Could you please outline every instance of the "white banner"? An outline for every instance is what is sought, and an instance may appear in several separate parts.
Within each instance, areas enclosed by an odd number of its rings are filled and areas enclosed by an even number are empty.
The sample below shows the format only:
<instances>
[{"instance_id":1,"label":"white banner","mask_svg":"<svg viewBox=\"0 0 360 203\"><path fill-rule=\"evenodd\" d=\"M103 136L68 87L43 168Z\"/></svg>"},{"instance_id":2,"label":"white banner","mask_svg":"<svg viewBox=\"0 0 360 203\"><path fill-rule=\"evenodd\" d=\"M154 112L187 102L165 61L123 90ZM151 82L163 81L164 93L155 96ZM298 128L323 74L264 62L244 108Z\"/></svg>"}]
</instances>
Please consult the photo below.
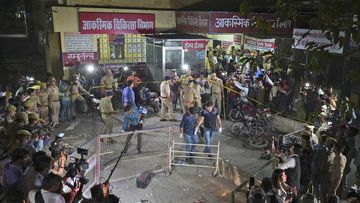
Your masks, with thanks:
<instances>
[{"instance_id":1,"label":"white banner","mask_svg":"<svg viewBox=\"0 0 360 203\"><path fill-rule=\"evenodd\" d=\"M306 35L306 37L302 38L303 35L309 31L309 29L301 29L295 28L293 31L293 35L294 43L291 48L304 50L306 49L306 45L312 42L319 46L330 45L332 44L330 40L328 40L325 36L325 31L319 30L310 30L309 34ZM335 44L324 49L327 50L331 53L343 54L343 49L342 47L340 48L339 44ZM340 36L345 36L345 32L340 32Z\"/></svg>"},{"instance_id":2,"label":"white banner","mask_svg":"<svg viewBox=\"0 0 360 203\"><path fill-rule=\"evenodd\" d=\"M267 39L262 39L251 37L245 35L244 40L244 49L255 50L259 50L260 52L273 51L274 51L275 47L275 38Z\"/></svg>"},{"instance_id":3,"label":"white banner","mask_svg":"<svg viewBox=\"0 0 360 203\"><path fill-rule=\"evenodd\" d=\"M65 49L63 52L71 53L72 52L96 52L96 44L94 38L95 35L90 34L70 33L65 33L64 35L64 39Z\"/></svg>"}]
</instances>

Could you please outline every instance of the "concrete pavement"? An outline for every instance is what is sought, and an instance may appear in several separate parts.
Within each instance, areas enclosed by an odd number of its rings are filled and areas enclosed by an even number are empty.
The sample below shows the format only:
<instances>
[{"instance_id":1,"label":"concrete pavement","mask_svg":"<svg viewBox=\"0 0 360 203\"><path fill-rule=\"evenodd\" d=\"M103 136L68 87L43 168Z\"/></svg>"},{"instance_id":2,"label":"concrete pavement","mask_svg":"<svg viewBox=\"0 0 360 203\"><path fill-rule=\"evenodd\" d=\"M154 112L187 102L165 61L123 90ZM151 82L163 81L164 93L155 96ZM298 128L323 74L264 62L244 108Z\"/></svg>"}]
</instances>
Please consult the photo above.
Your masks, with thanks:
<instances>
[{"instance_id":1,"label":"concrete pavement","mask_svg":"<svg viewBox=\"0 0 360 203\"><path fill-rule=\"evenodd\" d=\"M136 188L134 179L119 182L113 185L113 193L120 196L123 202L141 202L141 198L145 202L229 202L230 198L229 194L236 186L225 179L212 177L210 169L189 168L189 167L175 167L175 169L169 177L164 177L163 173L156 175L153 182L144 190ZM230 131L232 121L223 121L224 133L215 137L214 143L220 140L220 156L224 159L229 161L248 173L252 173L264 164L266 161L258 159L262 151L255 151L244 148L242 142L237 138L226 136ZM96 114L79 114L75 121L61 123L54 133L64 132L65 136L64 140L72 146L82 147L82 146L97 135L102 133L104 127L98 115ZM133 144L128 153L124 156L123 163L118 166L116 170L117 176L127 176L131 174L135 174L142 171L154 169L157 165L156 160L161 158L153 158L151 162L143 161L134 162L134 168L130 163L126 163L126 159L132 159L144 156L150 156L155 154L166 148L164 144L167 140L157 138L153 135L146 138L145 134L143 148L144 153L139 155L136 152L136 136L133 137ZM178 136L178 128L180 120L182 116L180 113L175 113L178 122L160 122L159 115L152 115L145 118L144 129L157 127L172 126L174 129L174 139L177 141L182 141ZM121 137L114 146L104 145L106 150L112 149L118 152L108 156L104 156L102 164L111 164L123 148L125 141L125 137ZM122 125L122 113L114 114L114 132L120 132ZM267 166L258 176L259 179L266 176L271 176L271 166ZM84 148L89 148L89 151L94 151L94 145L90 143ZM104 174L102 178L104 179L108 176ZM202 149L197 150L202 152Z\"/></svg>"}]
</instances>

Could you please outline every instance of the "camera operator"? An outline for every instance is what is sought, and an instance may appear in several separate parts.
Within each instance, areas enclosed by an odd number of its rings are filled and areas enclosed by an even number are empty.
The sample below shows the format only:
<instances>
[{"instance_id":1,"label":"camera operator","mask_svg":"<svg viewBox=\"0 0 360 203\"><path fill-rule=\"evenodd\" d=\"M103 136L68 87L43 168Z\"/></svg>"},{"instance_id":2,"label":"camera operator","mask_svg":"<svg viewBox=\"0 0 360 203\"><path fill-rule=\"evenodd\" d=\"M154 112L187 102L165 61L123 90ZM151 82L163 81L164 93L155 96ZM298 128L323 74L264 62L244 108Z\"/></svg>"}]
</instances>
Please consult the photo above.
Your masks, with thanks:
<instances>
[{"instance_id":1,"label":"camera operator","mask_svg":"<svg viewBox=\"0 0 360 203\"><path fill-rule=\"evenodd\" d=\"M134 108L130 105L128 105L124 107L125 114L124 115L123 130L129 132L131 132L135 130L143 130L142 116L143 116L140 111ZM142 139L142 135L141 133L137 133L137 149L139 154L142 153L141 149ZM127 134L127 139L126 144L127 142L126 148L124 148L124 153L127 153L128 148L130 144L130 140L131 140L133 134L129 134L128 136Z\"/></svg>"},{"instance_id":2,"label":"camera operator","mask_svg":"<svg viewBox=\"0 0 360 203\"><path fill-rule=\"evenodd\" d=\"M278 168L284 170L286 174L287 178L287 179L286 183L292 188L294 192L294 196L297 196L298 192L300 192L300 188L301 168L299 155L302 147L298 144L293 144L287 151L288 155L282 155L284 154L276 155L279 159Z\"/></svg>"},{"instance_id":3,"label":"camera operator","mask_svg":"<svg viewBox=\"0 0 360 203\"><path fill-rule=\"evenodd\" d=\"M66 193L62 196L65 198L65 201L70 203L73 202L74 199L78 192L82 192L81 189L82 180L81 177L80 172L77 167L72 167L70 168L69 168L66 174L63 179L63 192Z\"/></svg>"},{"instance_id":4,"label":"camera operator","mask_svg":"<svg viewBox=\"0 0 360 203\"><path fill-rule=\"evenodd\" d=\"M52 142L50 147L49 149L51 152L51 156L54 160L54 164L52 172L59 175L63 174L65 166L65 163L68 157L68 151L67 146L63 143L62 138L61 140L62 135L58 135L57 137L56 135L55 141Z\"/></svg>"},{"instance_id":5,"label":"camera operator","mask_svg":"<svg viewBox=\"0 0 360 203\"><path fill-rule=\"evenodd\" d=\"M62 182L62 177L53 173L51 173L44 177L42 188L41 190L31 190L28 196L28 199L30 203L65 203L65 199L64 198L61 194L63 185Z\"/></svg>"},{"instance_id":6,"label":"camera operator","mask_svg":"<svg viewBox=\"0 0 360 203\"><path fill-rule=\"evenodd\" d=\"M91 195L92 198L87 200L83 200L83 203L117 203L119 202L119 198L112 194L110 194L109 187L110 186L109 183L102 183L104 184L99 184L95 185L90 189Z\"/></svg>"}]
</instances>

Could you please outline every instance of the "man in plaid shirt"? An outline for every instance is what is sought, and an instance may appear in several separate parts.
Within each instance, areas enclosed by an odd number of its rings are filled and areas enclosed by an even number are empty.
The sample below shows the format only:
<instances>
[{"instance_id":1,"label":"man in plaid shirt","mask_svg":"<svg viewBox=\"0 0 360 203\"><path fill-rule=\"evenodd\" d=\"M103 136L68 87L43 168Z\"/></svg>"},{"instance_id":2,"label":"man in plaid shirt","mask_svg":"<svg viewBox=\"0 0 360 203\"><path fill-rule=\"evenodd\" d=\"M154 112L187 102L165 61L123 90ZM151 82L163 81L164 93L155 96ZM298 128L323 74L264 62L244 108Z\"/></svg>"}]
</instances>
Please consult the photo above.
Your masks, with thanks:
<instances>
[{"instance_id":1,"label":"man in plaid shirt","mask_svg":"<svg viewBox=\"0 0 360 203\"><path fill-rule=\"evenodd\" d=\"M141 118L142 116L140 112L135 108L134 108L130 105L128 105L124 107L125 114L124 115L123 130L127 132L131 132L135 130L143 130L143 126ZM141 149L142 137L141 133L137 133L137 147L138 153L142 153ZM129 134L127 137L127 139L126 143L128 143L126 146L125 150L124 148L124 153L127 153L128 147L129 149L130 141L131 139L133 134Z\"/></svg>"}]
</instances>

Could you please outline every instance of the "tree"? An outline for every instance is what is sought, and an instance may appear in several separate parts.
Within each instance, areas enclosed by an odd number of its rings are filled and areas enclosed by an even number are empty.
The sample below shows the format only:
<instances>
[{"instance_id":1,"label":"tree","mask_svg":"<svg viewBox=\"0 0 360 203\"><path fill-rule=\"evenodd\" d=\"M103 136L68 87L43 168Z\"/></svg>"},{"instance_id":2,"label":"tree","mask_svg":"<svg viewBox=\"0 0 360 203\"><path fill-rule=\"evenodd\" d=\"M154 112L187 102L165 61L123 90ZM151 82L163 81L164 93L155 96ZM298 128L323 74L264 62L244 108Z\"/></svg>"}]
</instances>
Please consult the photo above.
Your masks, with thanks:
<instances>
[{"instance_id":1,"label":"tree","mask_svg":"<svg viewBox=\"0 0 360 203\"><path fill-rule=\"evenodd\" d=\"M319 29L323 31L326 38L331 41L331 44L319 46L314 43L307 44L306 49L309 54L313 56L305 68L312 71L319 72L326 68L323 62L327 60L330 56L326 48L326 47L338 44L344 48L344 54L345 62L350 60L353 55L360 52L359 46L360 44L360 20L357 19L360 17L360 0L266 0L266 10L276 14L281 20L291 19L295 22L306 12L309 18L309 29ZM271 30L271 24L260 17L256 17L252 19L254 25L260 32L267 33ZM360 69L347 70L347 65L345 64L345 72L348 74L343 77L344 81L350 79L352 83L356 83L360 82ZM240 13L245 15L257 9L259 5L255 5L250 1L244 0L240 5ZM356 49L352 50L349 49L350 39L352 39L352 43L358 46ZM344 31L346 33L344 37L340 35L340 31ZM299 66L296 64L291 64L295 67ZM275 55L273 58L276 59Z\"/></svg>"}]
</instances>

